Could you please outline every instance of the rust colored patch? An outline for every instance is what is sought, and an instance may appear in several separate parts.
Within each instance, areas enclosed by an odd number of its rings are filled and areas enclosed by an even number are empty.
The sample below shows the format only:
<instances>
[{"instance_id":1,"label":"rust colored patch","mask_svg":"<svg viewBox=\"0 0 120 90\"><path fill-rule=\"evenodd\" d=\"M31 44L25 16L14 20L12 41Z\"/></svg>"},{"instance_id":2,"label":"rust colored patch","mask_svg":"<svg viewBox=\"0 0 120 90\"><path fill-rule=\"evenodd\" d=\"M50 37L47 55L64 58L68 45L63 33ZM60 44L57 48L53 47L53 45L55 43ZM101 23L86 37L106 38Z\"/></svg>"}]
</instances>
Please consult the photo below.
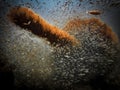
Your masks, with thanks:
<instances>
[{"instance_id":1,"label":"rust colored patch","mask_svg":"<svg viewBox=\"0 0 120 90\"><path fill-rule=\"evenodd\" d=\"M11 21L22 28L30 30L30 31L36 35L38 35L40 37L47 38L48 42L49 40L51 44L56 45L64 46L66 44L70 44L75 45L77 42L76 38L71 35L65 31L62 30L52 25L47 22L40 16L34 12L32 10L25 7L15 7L11 9L8 15L8 16L10 20Z\"/></svg>"},{"instance_id":2,"label":"rust colored patch","mask_svg":"<svg viewBox=\"0 0 120 90\"><path fill-rule=\"evenodd\" d=\"M95 18L92 18L88 19L75 19L71 20L65 25L64 30L68 30L66 31L71 32L70 30L77 30L74 28L82 28L78 30L85 30L83 29L87 27L90 28L90 31L99 30L101 34L107 38L111 39L113 42L118 43L119 41L119 40L116 34L112 31L111 27L110 27L104 23L100 20Z\"/></svg>"}]
</instances>

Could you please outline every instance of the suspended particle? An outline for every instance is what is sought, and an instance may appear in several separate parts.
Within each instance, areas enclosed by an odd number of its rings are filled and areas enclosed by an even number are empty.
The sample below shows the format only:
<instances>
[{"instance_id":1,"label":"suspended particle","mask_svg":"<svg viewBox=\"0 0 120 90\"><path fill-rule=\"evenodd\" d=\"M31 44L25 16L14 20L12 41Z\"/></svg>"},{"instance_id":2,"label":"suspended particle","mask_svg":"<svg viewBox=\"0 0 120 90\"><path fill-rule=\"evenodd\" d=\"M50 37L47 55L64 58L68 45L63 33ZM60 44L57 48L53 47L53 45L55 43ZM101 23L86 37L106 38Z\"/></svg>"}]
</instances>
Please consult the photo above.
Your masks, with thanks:
<instances>
[{"instance_id":1,"label":"suspended particle","mask_svg":"<svg viewBox=\"0 0 120 90\"><path fill-rule=\"evenodd\" d=\"M94 15L100 15L102 12L99 10L89 10L91 11L87 11L86 13Z\"/></svg>"}]
</instances>

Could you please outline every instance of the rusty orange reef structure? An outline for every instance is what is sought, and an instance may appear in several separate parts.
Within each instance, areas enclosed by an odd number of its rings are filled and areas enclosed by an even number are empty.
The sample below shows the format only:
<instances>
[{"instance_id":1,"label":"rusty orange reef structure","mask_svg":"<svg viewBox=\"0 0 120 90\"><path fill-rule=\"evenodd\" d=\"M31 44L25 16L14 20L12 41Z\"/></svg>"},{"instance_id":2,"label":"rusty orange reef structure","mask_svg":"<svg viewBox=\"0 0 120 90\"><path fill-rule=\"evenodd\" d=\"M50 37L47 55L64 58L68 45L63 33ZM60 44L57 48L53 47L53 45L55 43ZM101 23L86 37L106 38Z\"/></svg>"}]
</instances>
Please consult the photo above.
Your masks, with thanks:
<instances>
[{"instance_id":1,"label":"rusty orange reef structure","mask_svg":"<svg viewBox=\"0 0 120 90\"><path fill-rule=\"evenodd\" d=\"M25 7L15 7L11 9L9 14L8 15L9 19L14 23L17 25L18 25L22 28L30 30L30 31L36 35L40 36L41 37L47 38L48 42L49 40L51 44L55 44L56 46L56 44L61 46L62 44L62 46L68 43L73 45L77 43L77 41L73 36L66 32L52 25L45 21L42 17L31 10Z\"/></svg>"}]
</instances>

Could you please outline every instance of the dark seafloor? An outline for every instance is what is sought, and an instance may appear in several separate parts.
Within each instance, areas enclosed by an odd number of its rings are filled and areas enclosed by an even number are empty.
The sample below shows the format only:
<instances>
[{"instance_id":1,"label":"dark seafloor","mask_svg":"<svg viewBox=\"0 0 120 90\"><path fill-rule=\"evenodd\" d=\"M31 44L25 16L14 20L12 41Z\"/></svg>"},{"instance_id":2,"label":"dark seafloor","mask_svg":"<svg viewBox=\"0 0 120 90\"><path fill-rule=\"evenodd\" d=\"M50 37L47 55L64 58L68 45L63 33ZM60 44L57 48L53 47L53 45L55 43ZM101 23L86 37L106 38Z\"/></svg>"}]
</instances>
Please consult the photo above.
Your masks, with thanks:
<instances>
[{"instance_id":1,"label":"dark seafloor","mask_svg":"<svg viewBox=\"0 0 120 90\"><path fill-rule=\"evenodd\" d=\"M7 17L3 14L1 14L1 18L0 31L0 90L10 89L17 90L52 90L65 89L66 90L120 90L120 69L119 71L120 65L120 45L112 42L111 39L107 38L98 31L103 27L100 27L95 21L91 24L83 24L81 27L73 25L71 28L70 26L70 31L69 33L75 36L80 42L80 44L74 47L70 46L60 47L55 47L51 46L49 42L42 38L40 38L34 35L26 30L22 29L18 26L16 26L12 23L8 21ZM0 2L5 4L4 0ZM96 29L95 30L91 32L92 29ZM112 6L113 5L114 7L114 3L110 5ZM91 27L94 26L95 24L95 28ZM1 11L3 10L0 7ZM119 6L118 3L117 6Z\"/></svg>"}]
</instances>

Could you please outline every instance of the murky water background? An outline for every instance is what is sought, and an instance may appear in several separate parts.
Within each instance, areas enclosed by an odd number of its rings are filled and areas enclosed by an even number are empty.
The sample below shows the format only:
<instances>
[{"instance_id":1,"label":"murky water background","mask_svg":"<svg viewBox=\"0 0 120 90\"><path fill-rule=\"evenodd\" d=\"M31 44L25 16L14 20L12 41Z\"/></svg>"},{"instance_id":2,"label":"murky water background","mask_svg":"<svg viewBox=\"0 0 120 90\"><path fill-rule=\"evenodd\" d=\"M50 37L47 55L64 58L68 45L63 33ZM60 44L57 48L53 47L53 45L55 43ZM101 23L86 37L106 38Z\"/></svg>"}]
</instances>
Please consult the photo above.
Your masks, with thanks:
<instances>
[{"instance_id":1,"label":"murky water background","mask_svg":"<svg viewBox=\"0 0 120 90\"><path fill-rule=\"evenodd\" d=\"M7 14L11 7L18 6L24 6L29 8L33 10L40 15L47 21L51 24L63 29L67 23L75 18L78 19L80 18L85 19L92 18L94 17L100 19L112 28L112 29L120 38L120 30L119 32L120 27L119 22L120 24L120 1L118 0L0 0L0 56L1 62L0 67L2 67L0 70L3 72L10 72L12 69L15 77L15 84L19 87L24 86L24 85L28 87L33 87L35 86L40 88L42 87L46 87L54 84L51 84L51 81L59 81L55 83L55 85L65 82L65 83L66 84L62 86L68 86L72 84L70 83L77 83L80 81L88 81L88 80L93 78L94 77L98 74L106 74L106 71L108 71L110 66L113 67L112 64L116 59L117 63L119 59L119 50L115 47L114 49L114 44L110 44L112 43L108 40L104 41L103 37L99 40L99 34L93 33L89 33L87 32L88 28L84 28L85 31L82 35L80 32L78 33L79 28L76 28L76 33L78 34L73 33L78 39L82 40L82 44L86 46L81 48L79 45L76 47L71 48L71 50L65 47L66 48L60 48L52 47L49 42L42 38L40 38L32 34L32 33L20 28L20 27L15 25L8 20L7 15ZM111 79L115 82L116 81L118 87L120 81L119 72L115 69L116 70L115 74L116 76L114 76L114 72L110 75L116 78L117 77L118 81ZM95 15L88 13L87 12L91 10L95 10L96 9L98 10L102 13L99 15ZM82 85L80 89L91 90L91 86L88 83L86 86ZM120 67L116 64L116 68ZM98 36L94 36L94 34L98 35ZM54 56L53 53L57 53ZM10 63L6 65L4 63ZM75 88L75 90L78 90L78 88ZM89 39L90 38L93 34L93 37ZM103 48L99 48L99 46L101 47ZM105 53L104 51L103 49L105 49ZM55 77L51 79L51 77ZM80 62L76 62L79 61L80 59ZM81 68L80 70L78 69ZM46 86L43 85L45 84Z\"/></svg>"}]
</instances>

